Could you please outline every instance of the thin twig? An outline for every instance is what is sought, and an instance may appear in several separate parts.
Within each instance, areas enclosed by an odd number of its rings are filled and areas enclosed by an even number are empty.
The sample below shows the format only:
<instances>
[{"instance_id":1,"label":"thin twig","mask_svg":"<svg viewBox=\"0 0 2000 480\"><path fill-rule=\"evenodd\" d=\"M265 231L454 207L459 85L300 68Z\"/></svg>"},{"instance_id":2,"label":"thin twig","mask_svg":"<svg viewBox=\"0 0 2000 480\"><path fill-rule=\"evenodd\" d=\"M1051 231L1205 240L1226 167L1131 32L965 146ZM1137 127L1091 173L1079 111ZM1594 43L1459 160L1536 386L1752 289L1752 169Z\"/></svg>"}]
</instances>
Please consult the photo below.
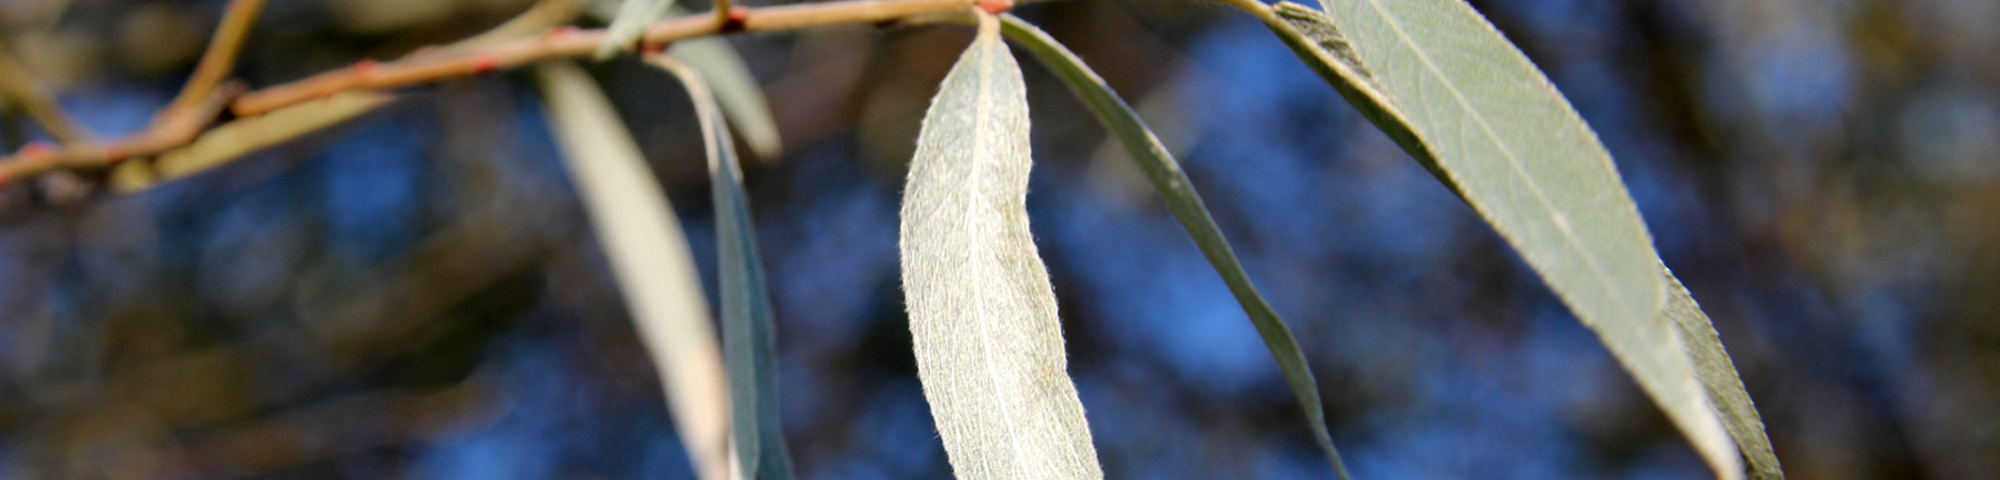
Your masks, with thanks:
<instances>
[{"instance_id":1,"label":"thin twig","mask_svg":"<svg viewBox=\"0 0 2000 480\"><path fill-rule=\"evenodd\" d=\"M161 119L172 117L201 105L233 71L242 48L268 0L230 0L218 27L193 73L179 94L162 113Z\"/></svg>"},{"instance_id":2,"label":"thin twig","mask_svg":"<svg viewBox=\"0 0 2000 480\"><path fill-rule=\"evenodd\" d=\"M589 57L606 36L602 30L559 29L531 37L469 50L439 49L419 52L400 60L378 63L370 61L237 96L226 105L236 116L247 117L353 90L394 89L492 73L557 58ZM754 8L734 7L731 12L683 17L657 23L649 27L641 43L660 46L689 38L744 32L775 32L836 25L880 25L919 15L961 11L981 5L1017 3L1005 0L843 0L826 2ZM29 148L0 160L0 185L56 169L105 168L129 158L149 157L190 143L194 136L166 135L150 130L128 140L105 145L84 144L54 148ZM213 114L196 122L205 128L214 118ZM152 128L164 131L168 121ZM715 22L714 18L727 18L727 22Z\"/></svg>"},{"instance_id":3,"label":"thin twig","mask_svg":"<svg viewBox=\"0 0 2000 480\"><path fill-rule=\"evenodd\" d=\"M66 144L80 144L92 141L92 137L61 110L50 94L38 84L23 66L2 49L0 49L0 94L12 101L25 113L39 124L57 141Z\"/></svg>"},{"instance_id":4,"label":"thin twig","mask_svg":"<svg viewBox=\"0 0 2000 480\"><path fill-rule=\"evenodd\" d=\"M90 143L50 147L31 144L16 155L0 161L0 185L59 169L100 169L109 167L130 158L153 155L191 143L218 118L228 103L246 88L240 83L229 81L205 97L204 102L186 110L189 114L164 117L147 130L133 136L109 143Z\"/></svg>"},{"instance_id":5,"label":"thin twig","mask_svg":"<svg viewBox=\"0 0 2000 480\"><path fill-rule=\"evenodd\" d=\"M556 30L540 36L513 41L477 50L416 55L404 60L380 63L364 62L349 68L332 71L244 95L230 108L238 116L258 115L274 109L354 89L391 89L507 70L555 58L575 58L591 56L606 35L602 30ZM653 24L643 37L642 44L663 45L685 39L729 33L785 31L832 25L883 23L918 14L961 11L981 2L974 0L853 0L736 10L729 21L719 25L711 15L690 15Z\"/></svg>"}]
</instances>

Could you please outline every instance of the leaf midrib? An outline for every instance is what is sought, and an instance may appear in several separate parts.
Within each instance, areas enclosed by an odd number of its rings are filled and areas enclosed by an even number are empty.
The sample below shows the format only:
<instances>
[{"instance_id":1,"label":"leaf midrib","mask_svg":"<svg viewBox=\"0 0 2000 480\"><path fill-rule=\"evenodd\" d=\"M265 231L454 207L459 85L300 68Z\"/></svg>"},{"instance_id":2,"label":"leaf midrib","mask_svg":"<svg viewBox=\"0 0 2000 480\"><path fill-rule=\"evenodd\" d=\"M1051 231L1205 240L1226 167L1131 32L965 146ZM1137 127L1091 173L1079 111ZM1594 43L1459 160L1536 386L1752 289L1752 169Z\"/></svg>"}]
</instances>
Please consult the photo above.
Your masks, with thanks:
<instances>
[{"instance_id":1,"label":"leaf midrib","mask_svg":"<svg viewBox=\"0 0 2000 480\"><path fill-rule=\"evenodd\" d=\"M997 41L989 37L986 26L982 25L980 36L974 43L978 50L977 81L973 115L973 148L966 183L975 187L970 193L966 218L980 218L981 211L987 208L986 199L977 188L980 179L977 156L987 152L989 136L987 130L992 108L991 87L992 78L993 46ZM991 343L992 322L986 309L984 296L976 293L971 296L982 349L981 362L987 368L989 382L998 398L1005 402L1000 377L1001 369L993 360L998 349ZM978 285L977 279L986 277L976 273L976 269L990 261L986 233L982 231L987 222L963 222L970 231L972 269L966 269L974 281L959 285ZM1010 408L1003 403L1000 413L1005 434L1019 472L1028 472L1025 453L1014 430L1015 422Z\"/></svg>"}]
</instances>

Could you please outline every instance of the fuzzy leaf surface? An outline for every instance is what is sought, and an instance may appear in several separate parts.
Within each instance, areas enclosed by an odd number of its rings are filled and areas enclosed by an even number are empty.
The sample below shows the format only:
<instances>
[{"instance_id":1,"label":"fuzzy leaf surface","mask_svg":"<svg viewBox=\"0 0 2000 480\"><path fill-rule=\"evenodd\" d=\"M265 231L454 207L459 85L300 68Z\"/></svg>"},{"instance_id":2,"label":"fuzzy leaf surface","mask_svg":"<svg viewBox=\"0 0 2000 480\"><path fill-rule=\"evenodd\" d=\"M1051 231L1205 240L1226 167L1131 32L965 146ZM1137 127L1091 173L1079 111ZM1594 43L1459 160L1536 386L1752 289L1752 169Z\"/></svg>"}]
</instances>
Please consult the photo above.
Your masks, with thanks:
<instances>
[{"instance_id":1,"label":"fuzzy leaf surface","mask_svg":"<svg viewBox=\"0 0 2000 480\"><path fill-rule=\"evenodd\" d=\"M904 195L900 244L903 281L919 377L956 477L963 480L1102 479L1081 404L1066 369L1067 362L1052 286L1029 231L1024 198L1031 168L1028 107L1020 68L999 38L998 20L981 14L979 34L945 78L924 119Z\"/></svg>"}]
</instances>

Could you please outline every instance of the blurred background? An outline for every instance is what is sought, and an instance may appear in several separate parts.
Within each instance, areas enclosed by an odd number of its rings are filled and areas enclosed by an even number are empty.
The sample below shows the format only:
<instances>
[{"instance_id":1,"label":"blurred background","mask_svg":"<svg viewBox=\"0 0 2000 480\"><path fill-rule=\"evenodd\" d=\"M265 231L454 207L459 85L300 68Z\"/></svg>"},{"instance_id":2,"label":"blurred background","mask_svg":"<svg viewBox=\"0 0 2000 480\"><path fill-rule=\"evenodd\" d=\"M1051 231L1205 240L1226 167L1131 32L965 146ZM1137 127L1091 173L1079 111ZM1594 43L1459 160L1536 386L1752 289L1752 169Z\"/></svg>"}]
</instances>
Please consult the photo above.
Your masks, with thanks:
<instances>
[{"instance_id":1,"label":"blurred background","mask_svg":"<svg viewBox=\"0 0 2000 480\"><path fill-rule=\"evenodd\" d=\"M693 479L650 366L561 165L527 77L506 73L417 89L388 110L141 195L92 192L89 175L0 190L0 479ZM1991 0L1488 0L1472 2L1551 76L1611 149L1665 257L1716 321L1792 479L1987 478L2000 466L2000 31L2000 4ZM1018 11L1073 47L1143 112L1184 163L1258 283L1297 333L1320 381L1332 429L1357 478L1708 478L1699 459L1600 346L1489 228L1246 15L1196 0L1077 0L1027 6ZM786 153L746 167L780 330L782 416L799 473L809 479L950 478L917 380L897 276L897 212L903 172L928 98L971 34L959 25L883 29L852 27L731 38L771 97ZM1029 212L1058 294L1075 377L1108 479L1331 478L1278 371L1231 296L1128 160L1048 71L1026 61L1037 161ZM92 133L109 138L141 131L180 86L221 14L223 0L0 0L4 44ZM237 76L261 87L478 33L528 7L528 0L273 0L251 39ZM695 118L677 83L628 59L592 65L651 160L712 283L713 222ZM0 115L0 140L9 152L45 134L17 114Z\"/></svg>"}]
</instances>

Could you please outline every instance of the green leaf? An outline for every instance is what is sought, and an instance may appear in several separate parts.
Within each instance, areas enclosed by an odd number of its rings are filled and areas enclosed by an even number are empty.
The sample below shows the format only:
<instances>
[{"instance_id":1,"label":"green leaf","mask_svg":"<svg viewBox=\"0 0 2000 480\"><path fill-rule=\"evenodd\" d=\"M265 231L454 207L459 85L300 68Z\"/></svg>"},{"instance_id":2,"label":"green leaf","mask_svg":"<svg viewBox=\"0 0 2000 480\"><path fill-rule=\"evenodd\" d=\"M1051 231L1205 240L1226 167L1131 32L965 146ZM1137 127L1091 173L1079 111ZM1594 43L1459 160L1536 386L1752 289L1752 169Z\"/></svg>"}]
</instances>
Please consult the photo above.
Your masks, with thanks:
<instances>
[{"instance_id":1,"label":"green leaf","mask_svg":"<svg viewBox=\"0 0 2000 480\"><path fill-rule=\"evenodd\" d=\"M726 378L697 271L681 229L666 198L628 132L601 91L581 70L568 62L548 62L535 69L565 162L639 331L661 375L674 423L702 480L729 479L728 442L730 410Z\"/></svg>"},{"instance_id":2,"label":"green leaf","mask_svg":"<svg viewBox=\"0 0 2000 480\"><path fill-rule=\"evenodd\" d=\"M606 37L595 53L597 59L602 60L619 53L632 51L645 32L647 26L665 16L668 10L675 2L674 0L624 0L616 15L606 30Z\"/></svg>"},{"instance_id":3,"label":"green leaf","mask_svg":"<svg viewBox=\"0 0 2000 480\"><path fill-rule=\"evenodd\" d=\"M1287 326L1258 291L1179 164L1133 109L1078 57L1043 31L1011 15L1002 16L1003 31L1017 44L1025 48L1061 77L1070 88L1087 106L1109 133L1121 143L1234 294L1280 367L1305 413L1315 439L1331 461L1339 478L1346 479L1349 475L1326 426L1322 403L1315 380L1297 342Z\"/></svg>"},{"instance_id":4,"label":"green leaf","mask_svg":"<svg viewBox=\"0 0 2000 480\"><path fill-rule=\"evenodd\" d=\"M1610 350L1723 479L1742 477L1742 460L1697 377L1697 367L1667 311L1668 286L1658 274L1660 262L1645 227L1608 154L1587 125L1539 70L1476 12L1459 0L1323 0L1332 16L1290 3L1271 8L1244 4L1363 113L1469 203L1510 242L1587 326L1595 330Z\"/></svg>"},{"instance_id":5,"label":"green leaf","mask_svg":"<svg viewBox=\"0 0 2000 480\"><path fill-rule=\"evenodd\" d=\"M649 56L647 61L671 73L682 82L692 100L703 131L717 220L718 284L721 291L723 334L732 400L734 446L743 478L758 480L791 480L793 473L777 407L776 350L773 316L761 261L757 252L753 219L729 127L721 119L716 100L698 71L670 56Z\"/></svg>"},{"instance_id":6,"label":"green leaf","mask_svg":"<svg viewBox=\"0 0 2000 480\"><path fill-rule=\"evenodd\" d=\"M1054 293L1031 238L1024 204L1030 169L1029 115L1020 68L999 38L997 20L981 13L979 35L946 76L923 121L901 208L901 254L904 285L919 376L956 477L965 480L1055 479L1102 479L1080 401L1069 378Z\"/></svg>"},{"instance_id":7,"label":"green leaf","mask_svg":"<svg viewBox=\"0 0 2000 480\"><path fill-rule=\"evenodd\" d=\"M1764 425L1732 361L1711 321L1688 291L1674 275L1663 267L1663 275L1671 287L1666 313L1673 320L1695 363L1702 383L1711 401L1719 408L1725 426L1748 461L1750 478L1762 480L1782 480L1784 476L1767 435Z\"/></svg>"},{"instance_id":8,"label":"green leaf","mask_svg":"<svg viewBox=\"0 0 2000 480\"><path fill-rule=\"evenodd\" d=\"M1411 128L1411 123L1394 101L1378 88L1372 75L1354 54L1352 46L1325 14L1313 9L1284 1L1273 8L1250 7L1288 47L1334 87L1337 92L1394 141L1408 151L1455 192L1464 195L1439 166L1430 150Z\"/></svg>"}]
</instances>

